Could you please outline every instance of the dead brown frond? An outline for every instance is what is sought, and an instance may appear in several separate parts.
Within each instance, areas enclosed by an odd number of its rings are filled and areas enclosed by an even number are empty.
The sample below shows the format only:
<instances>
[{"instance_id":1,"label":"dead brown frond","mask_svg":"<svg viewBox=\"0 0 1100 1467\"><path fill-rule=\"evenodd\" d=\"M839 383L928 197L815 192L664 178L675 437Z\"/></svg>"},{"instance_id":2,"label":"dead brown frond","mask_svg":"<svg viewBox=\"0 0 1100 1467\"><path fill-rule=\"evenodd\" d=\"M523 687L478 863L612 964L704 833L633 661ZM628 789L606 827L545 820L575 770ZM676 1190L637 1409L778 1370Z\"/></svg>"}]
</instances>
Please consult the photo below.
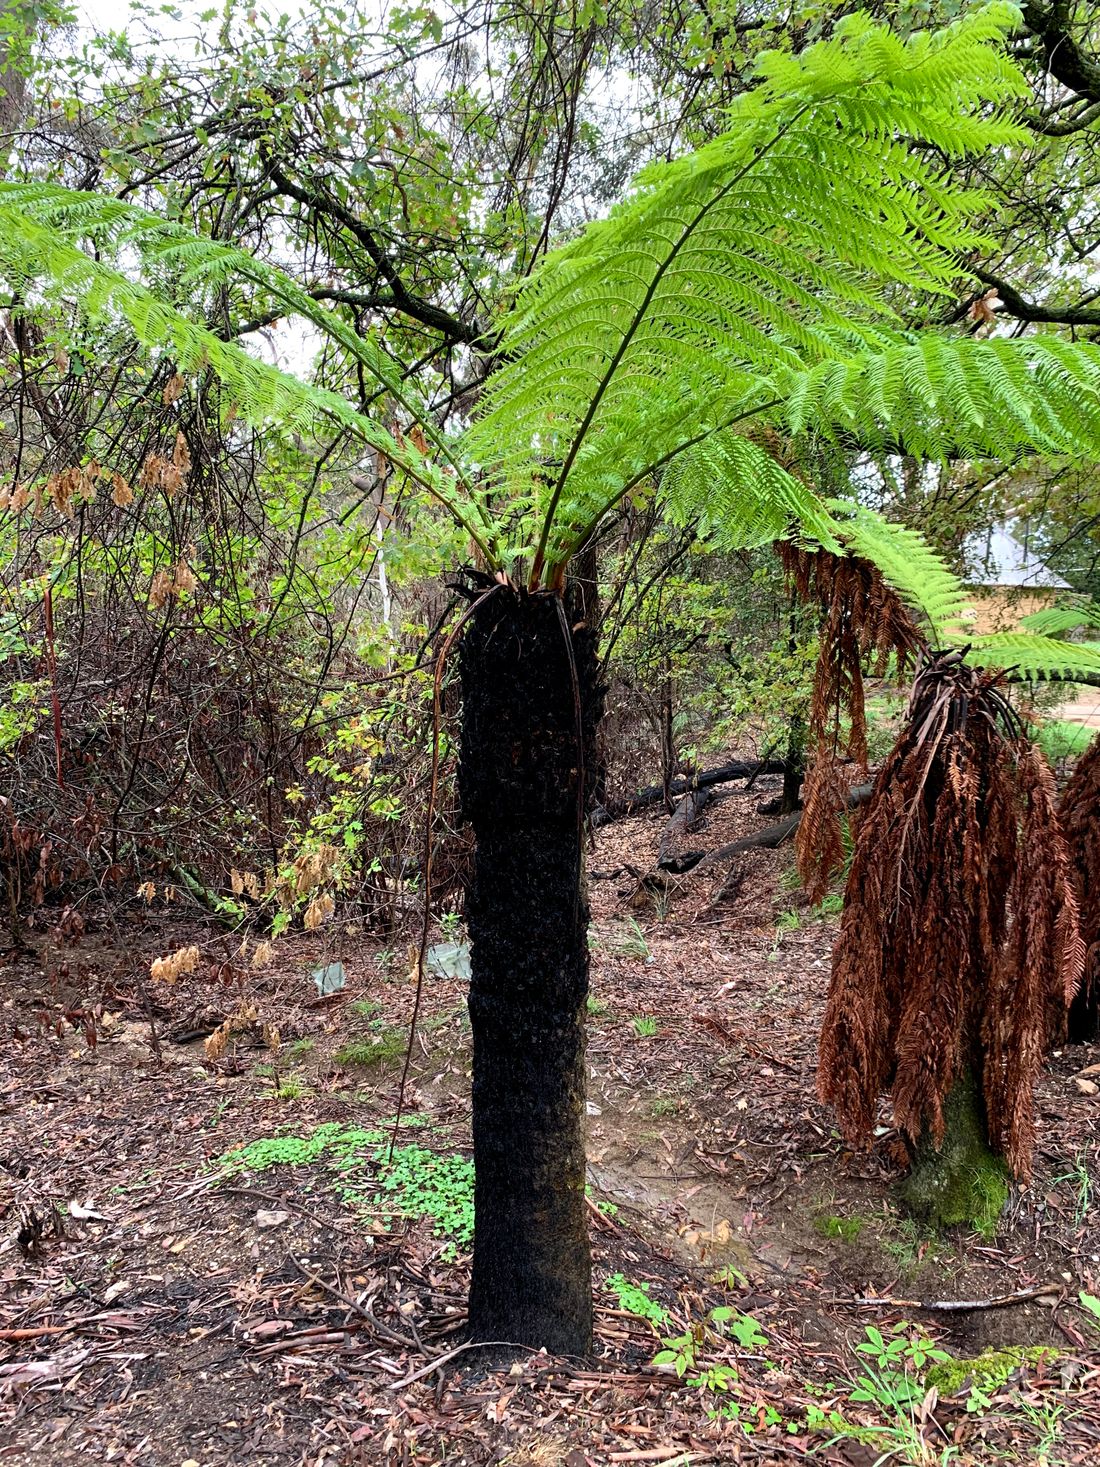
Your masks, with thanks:
<instances>
[{"instance_id":1,"label":"dead brown frond","mask_svg":"<svg viewBox=\"0 0 1100 1467\"><path fill-rule=\"evenodd\" d=\"M1080 910L1080 934L1086 951L1080 988L1072 1003L1069 1018L1069 1037L1076 1041L1092 1041L1100 1030L1100 740L1098 736L1079 760L1062 797L1059 816L1068 847Z\"/></svg>"},{"instance_id":2,"label":"dead brown frond","mask_svg":"<svg viewBox=\"0 0 1100 1467\"><path fill-rule=\"evenodd\" d=\"M991 1141L1022 1178L1028 1175L1033 1139L1032 1093L1046 1035L1062 1018L1082 959L1067 851L1054 807L1052 777L1041 754L1019 736L1018 720L999 689L998 678L966 666L956 653L933 658L915 680L906 727L879 774L858 832L821 1041L818 1087L853 1142L870 1138L879 1094L890 1089L897 1123L915 1143L927 1127L937 1145L943 1140L945 1099L962 1070L972 1070L982 1081Z\"/></svg>"},{"instance_id":3,"label":"dead brown frond","mask_svg":"<svg viewBox=\"0 0 1100 1467\"><path fill-rule=\"evenodd\" d=\"M908 609L871 563L854 556L837 556L824 551L810 551L786 541L776 546L792 589L802 602L816 602L821 608L820 648L812 695L808 730L813 755L804 786L804 814L796 838L796 858L803 883L813 901L821 900L831 876L841 867L844 853L840 822L847 807L850 782L843 761L866 777L867 747L863 670L866 662L879 677L886 672L893 653L899 677L913 665L922 643Z\"/></svg>"}]
</instances>

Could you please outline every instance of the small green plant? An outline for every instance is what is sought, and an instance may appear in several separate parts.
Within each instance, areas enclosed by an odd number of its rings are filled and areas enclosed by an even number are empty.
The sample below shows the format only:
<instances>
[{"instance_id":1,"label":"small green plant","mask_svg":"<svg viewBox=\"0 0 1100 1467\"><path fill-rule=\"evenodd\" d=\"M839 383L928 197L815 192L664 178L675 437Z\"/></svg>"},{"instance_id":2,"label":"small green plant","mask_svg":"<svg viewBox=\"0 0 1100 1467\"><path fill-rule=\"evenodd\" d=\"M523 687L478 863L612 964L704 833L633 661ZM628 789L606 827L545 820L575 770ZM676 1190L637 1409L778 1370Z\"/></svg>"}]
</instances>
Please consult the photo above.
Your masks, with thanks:
<instances>
[{"instance_id":1,"label":"small green plant","mask_svg":"<svg viewBox=\"0 0 1100 1467\"><path fill-rule=\"evenodd\" d=\"M586 1009L589 1016L595 1018L605 1016L609 1011L609 1006L607 1002L589 994L586 1001Z\"/></svg>"},{"instance_id":2,"label":"small green plant","mask_svg":"<svg viewBox=\"0 0 1100 1467\"><path fill-rule=\"evenodd\" d=\"M1090 1148L1086 1147L1075 1155L1073 1162L1069 1169L1055 1178L1055 1185L1069 1184L1074 1198L1074 1222L1079 1229L1086 1221L1092 1208L1094 1186L1090 1161Z\"/></svg>"},{"instance_id":3,"label":"small green plant","mask_svg":"<svg viewBox=\"0 0 1100 1467\"><path fill-rule=\"evenodd\" d=\"M379 1001L372 998L364 998L352 1002L349 1006L352 1012L362 1017L373 1018L380 1012L382 1006Z\"/></svg>"},{"instance_id":4,"label":"small green plant","mask_svg":"<svg viewBox=\"0 0 1100 1467\"><path fill-rule=\"evenodd\" d=\"M650 955L650 950L644 934L635 918L627 918L626 930L617 940L612 950L618 956L632 957L646 960Z\"/></svg>"},{"instance_id":5,"label":"small green plant","mask_svg":"<svg viewBox=\"0 0 1100 1467\"><path fill-rule=\"evenodd\" d=\"M959 1449L951 1444L937 1449L927 1438L917 1412L926 1394L921 1374L929 1363L948 1361L951 1357L922 1335L912 1333L910 1324L902 1322L885 1337L875 1326L866 1328L864 1341L854 1348L871 1363L855 1379L848 1398L854 1405L873 1406L885 1416L885 1422L864 1426L849 1421L841 1411L809 1405L804 1424L809 1431L832 1434L825 1444L826 1448L842 1440L856 1441L878 1453L877 1463L898 1462L918 1467L943 1467L959 1458Z\"/></svg>"},{"instance_id":6,"label":"small green plant","mask_svg":"<svg viewBox=\"0 0 1100 1467\"><path fill-rule=\"evenodd\" d=\"M378 1036L370 1040L350 1041L337 1050L334 1056L335 1063L342 1068L380 1066L402 1058L406 1052L407 1036L402 1030L394 1028L381 1031Z\"/></svg>"},{"instance_id":7,"label":"small green plant","mask_svg":"<svg viewBox=\"0 0 1100 1467\"><path fill-rule=\"evenodd\" d=\"M273 1092L276 1099L288 1101L300 1098L307 1092L304 1083L296 1076L287 1076L277 1081Z\"/></svg>"},{"instance_id":8,"label":"small green plant","mask_svg":"<svg viewBox=\"0 0 1100 1467\"><path fill-rule=\"evenodd\" d=\"M748 1279L744 1273L732 1265L727 1264L718 1269L712 1276L712 1281L729 1289L743 1289L748 1287Z\"/></svg>"},{"instance_id":9,"label":"small green plant","mask_svg":"<svg viewBox=\"0 0 1100 1467\"><path fill-rule=\"evenodd\" d=\"M1100 1298L1081 1290L1078 1297L1080 1305L1091 1317L1090 1321L1096 1328L1100 1330Z\"/></svg>"},{"instance_id":10,"label":"small green plant","mask_svg":"<svg viewBox=\"0 0 1100 1467\"><path fill-rule=\"evenodd\" d=\"M663 1118L677 1114L680 1109L681 1103L677 1098L668 1096L659 1096L650 1102L649 1109L651 1115L655 1118Z\"/></svg>"},{"instance_id":11,"label":"small green plant","mask_svg":"<svg viewBox=\"0 0 1100 1467\"><path fill-rule=\"evenodd\" d=\"M865 1340L854 1347L857 1353L874 1362L858 1378L849 1398L854 1402L875 1402L892 1411L907 1409L923 1398L925 1392L921 1373L929 1363L943 1363L951 1360L951 1356L925 1337L911 1333L909 1322L903 1321L894 1326L888 1339L873 1325L865 1329Z\"/></svg>"},{"instance_id":12,"label":"small green plant","mask_svg":"<svg viewBox=\"0 0 1100 1467\"><path fill-rule=\"evenodd\" d=\"M320 1125L308 1136L285 1135L261 1138L223 1153L217 1164L226 1179L244 1172L260 1173L276 1167L322 1163L334 1177L340 1198L370 1217L379 1213L378 1193L367 1194L358 1174L369 1171L387 1204L382 1210L388 1216L432 1219L434 1236L453 1240L445 1256L455 1257L456 1246L468 1247L473 1235L473 1162L459 1154L440 1154L415 1144L397 1148L389 1155L390 1130L393 1121L383 1121L379 1129L342 1128L337 1122ZM427 1125L425 1118L412 1115L402 1123L410 1127Z\"/></svg>"},{"instance_id":13,"label":"small green plant","mask_svg":"<svg viewBox=\"0 0 1100 1467\"><path fill-rule=\"evenodd\" d=\"M749 1352L766 1349L767 1340L753 1316L741 1313L732 1307L720 1306L710 1310L702 1321L693 1321L683 1333L662 1339L663 1349L654 1356L652 1364L657 1367L671 1366L676 1375L703 1393L705 1410L711 1418L741 1419L741 1405L724 1398L740 1379L737 1367L722 1360L707 1359L707 1344L723 1345L729 1337ZM756 1429L756 1423L742 1421L743 1428L748 1434ZM774 1421L763 1424L779 1424L782 1419L776 1412Z\"/></svg>"},{"instance_id":14,"label":"small green plant","mask_svg":"<svg viewBox=\"0 0 1100 1467\"><path fill-rule=\"evenodd\" d=\"M844 903L843 894L839 892L830 892L825 895L821 901L811 909L812 916L818 919L831 915L837 915L842 913Z\"/></svg>"},{"instance_id":15,"label":"small green plant","mask_svg":"<svg viewBox=\"0 0 1100 1467\"><path fill-rule=\"evenodd\" d=\"M658 1033L658 1020L652 1016L634 1016L630 1021L635 1034L638 1038L653 1037Z\"/></svg>"},{"instance_id":16,"label":"small green plant","mask_svg":"<svg viewBox=\"0 0 1100 1467\"><path fill-rule=\"evenodd\" d=\"M472 1161L462 1155L440 1155L420 1146L410 1145L395 1149L391 1164L384 1165L380 1177L381 1190L391 1198L395 1215L413 1218L426 1217L432 1219L434 1236L454 1240L443 1256L453 1258L457 1250L454 1245L468 1247L473 1240L474 1220L474 1174Z\"/></svg>"},{"instance_id":17,"label":"small green plant","mask_svg":"<svg viewBox=\"0 0 1100 1467\"><path fill-rule=\"evenodd\" d=\"M621 1309L642 1319L654 1326L667 1326L670 1320L668 1310L650 1297L648 1282L635 1283L627 1279L619 1272L608 1278L606 1287L615 1297Z\"/></svg>"},{"instance_id":18,"label":"small green plant","mask_svg":"<svg viewBox=\"0 0 1100 1467\"><path fill-rule=\"evenodd\" d=\"M327 1123L318 1127L307 1137L288 1135L262 1138L231 1149L222 1155L216 1164L226 1176L230 1176L247 1171L259 1173L278 1166L308 1165L321 1158L360 1161L365 1160L365 1154L385 1140L383 1131L345 1128L336 1123Z\"/></svg>"},{"instance_id":19,"label":"small green plant","mask_svg":"<svg viewBox=\"0 0 1100 1467\"><path fill-rule=\"evenodd\" d=\"M439 918L439 927L445 942L456 942L461 932L462 920L459 911L449 910L442 913Z\"/></svg>"},{"instance_id":20,"label":"small green plant","mask_svg":"<svg viewBox=\"0 0 1100 1467\"><path fill-rule=\"evenodd\" d=\"M776 920L776 933L783 933L797 930L801 924L800 914L795 909L789 909L782 912Z\"/></svg>"},{"instance_id":21,"label":"small green plant","mask_svg":"<svg viewBox=\"0 0 1100 1467\"><path fill-rule=\"evenodd\" d=\"M913 1275L919 1267L926 1250L935 1247L937 1243L936 1235L925 1230L912 1218L902 1215L894 1218L888 1231L880 1240L882 1248L893 1258L900 1271L907 1277Z\"/></svg>"},{"instance_id":22,"label":"small green plant","mask_svg":"<svg viewBox=\"0 0 1100 1467\"><path fill-rule=\"evenodd\" d=\"M858 1218L845 1218L835 1215L819 1215L814 1221L815 1230L823 1237L852 1242L858 1238L863 1228L863 1220Z\"/></svg>"}]
</instances>

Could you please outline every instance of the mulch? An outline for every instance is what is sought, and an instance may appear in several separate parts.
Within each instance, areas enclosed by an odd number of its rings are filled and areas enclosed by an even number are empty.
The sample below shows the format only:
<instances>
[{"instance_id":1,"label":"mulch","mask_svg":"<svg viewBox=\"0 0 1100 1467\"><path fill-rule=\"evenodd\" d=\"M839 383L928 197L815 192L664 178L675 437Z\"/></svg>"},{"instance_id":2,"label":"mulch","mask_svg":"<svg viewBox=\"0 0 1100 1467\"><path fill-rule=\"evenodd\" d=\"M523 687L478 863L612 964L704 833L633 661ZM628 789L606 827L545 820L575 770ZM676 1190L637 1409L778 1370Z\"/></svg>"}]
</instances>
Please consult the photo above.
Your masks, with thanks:
<instances>
[{"instance_id":1,"label":"mulch","mask_svg":"<svg viewBox=\"0 0 1100 1467\"><path fill-rule=\"evenodd\" d=\"M1100 1207L1096 1202L1099 1101L1075 1082L1100 1056L1082 1047L1051 1056L1037 1097L1041 1124L1037 1180L1015 1194L996 1238L925 1239L904 1227L889 1198L902 1158L886 1113L873 1150L853 1154L814 1095L815 1044L836 921L809 912L788 880L789 848L742 855L733 882L724 867L647 887L665 817L651 810L598 831L589 854L593 960L589 1101L597 1335L593 1357L579 1362L517 1352L502 1364L459 1351L469 1266L421 1221L364 1216L320 1165L222 1177L216 1161L233 1146L290 1129L304 1136L325 1120L370 1128L395 1114L401 1062L343 1069L334 1056L344 1043L408 1023L412 1002L407 945L347 928L283 938L271 971L237 972L227 940L200 915L141 908L83 911L83 933L42 910L27 952L8 954L0 1015L0 1461L68 1464L86 1460L172 1467L469 1464L600 1467L607 1463L814 1462L870 1467L884 1449L806 1429L806 1409L840 1407L855 1421L883 1421L873 1406L848 1401L864 1331L911 1319L958 1356L1009 1343L1051 1346L1051 1356L1012 1375L980 1417L959 1399L925 1401L914 1429L938 1452L957 1445L959 1461L1038 1460L1042 1420L1058 1421L1049 1464L1100 1461L1100 1339L1076 1304L1079 1290L1100 1294ZM468 1036L460 981L430 978L405 1104L430 1122L433 1147L468 1148ZM737 1370L727 1392L710 1395L652 1363L660 1338L693 1329L718 1304L754 1315L767 1346L708 1338L704 1362ZM271 1055L246 1031L220 1061L206 1061L200 1034L244 1000L282 1033L277 1076L262 1072ZM711 803L690 839L711 850L768 822L754 810L775 780ZM623 1310L605 1280L616 1273L645 1286L669 1316L661 1331ZM168 987L144 982L151 958L192 942L203 949L199 970ZM348 970L344 993L321 999L309 971L337 957ZM279 1100L275 1086L293 1072L305 1093ZM850 1220L849 1237L830 1235L830 1219ZM992 1306L952 1311L953 1300Z\"/></svg>"}]
</instances>

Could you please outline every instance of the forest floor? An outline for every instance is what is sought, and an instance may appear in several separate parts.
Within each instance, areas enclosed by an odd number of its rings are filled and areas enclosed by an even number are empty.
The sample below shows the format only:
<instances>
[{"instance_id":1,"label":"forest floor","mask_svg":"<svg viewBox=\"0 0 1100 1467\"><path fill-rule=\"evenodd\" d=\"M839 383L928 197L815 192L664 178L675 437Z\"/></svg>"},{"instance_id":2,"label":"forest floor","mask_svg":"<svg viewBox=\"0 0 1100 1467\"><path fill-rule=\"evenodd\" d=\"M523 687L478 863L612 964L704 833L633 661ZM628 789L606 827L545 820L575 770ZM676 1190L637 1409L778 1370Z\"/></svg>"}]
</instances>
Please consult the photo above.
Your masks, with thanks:
<instances>
[{"instance_id":1,"label":"forest floor","mask_svg":"<svg viewBox=\"0 0 1100 1467\"><path fill-rule=\"evenodd\" d=\"M790 848L748 854L721 895L725 872L683 877L657 908L632 874L651 870L664 817L650 812L598 831L589 861L594 924L589 1054L589 1154L597 1307L597 1350L584 1362L534 1355L495 1373L451 1353L462 1334L469 1222L469 1033L461 980L428 978L395 1166L384 1166L413 996L407 940L395 948L355 932L282 938L272 967L245 980L256 1019L216 1062L206 1059L201 1035L237 1001L225 982L229 940L203 920L134 905L31 932L33 951L10 955L0 994L0 1463L96 1461L173 1467L488 1464L541 1467L730 1462L1094 1464L1100 1460L1100 1329L1079 1298L1100 1293L1100 1100L1087 1076L1100 1050L1068 1049L1050 1058L1039 1092L1040 1135L1035 1182L1014 1194L995 1236L924 1237L892 1204L901 1148L885 1119L873 1152L853 1155L814 1096L815 1046L836 919L807 910L789 883ZM767 822L754 808L768 781L712 804L691 840L709 850ZM203 948L199 973L150 987L159 1052L153 1053L142 978L152 958L192 942ZM348 972L343 992L319 998L310 970L338 959ZM924 1338L954 1357L930 1383L920 1366ZM282 1033L275 1070L254 1029L266 1021ZM665 1347L694 1358L682 1377L652 1360Z\"/></svg>"}]
</instances>

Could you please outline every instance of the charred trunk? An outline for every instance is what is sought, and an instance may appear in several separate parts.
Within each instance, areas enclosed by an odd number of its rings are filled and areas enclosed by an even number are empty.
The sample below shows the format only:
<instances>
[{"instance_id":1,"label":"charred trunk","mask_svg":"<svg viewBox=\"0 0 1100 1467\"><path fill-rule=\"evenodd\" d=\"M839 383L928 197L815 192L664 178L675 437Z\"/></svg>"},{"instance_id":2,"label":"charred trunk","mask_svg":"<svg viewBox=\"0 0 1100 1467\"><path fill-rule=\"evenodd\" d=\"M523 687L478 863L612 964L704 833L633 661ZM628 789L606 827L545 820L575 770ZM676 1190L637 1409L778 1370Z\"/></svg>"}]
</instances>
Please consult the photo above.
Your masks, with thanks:
<instances>
[{"instance_id":1,"label":"charred trunk","mask_svg":"<svg viewBox=\"0 0 1100 1467\"><path fill-rule=\"evenodd\" d=\"M783 775L783 784L779 807L776 813L789 816L801 808L801 788L805 770L805 747L806 735L804 719L797 713L792 715L789 724L788 742Z\"/></svg>"},{"instance_id":2,"label":"charred trunk","mask_svg":"<svg viewBox=\"0 0 1100 1467\"><path fill-rule=\"evenodd\" d=\"M592 1324L590 1256L585 1197L585 1014L588 985L587 904L584 891L581 817L596 767L595 736L603 700L597 681L594 632L577 622L572 598L500 588L477 606L461 646L462 716L459 785L462 808L477 837L473 877L467 903L472 973L469 1002L473 1041L473 1131L475 1174L475 1239L469 1316L471 1340L512 1342L560 1353L584 1354L590 1349Z\"/></svg>"}]
</instances>

